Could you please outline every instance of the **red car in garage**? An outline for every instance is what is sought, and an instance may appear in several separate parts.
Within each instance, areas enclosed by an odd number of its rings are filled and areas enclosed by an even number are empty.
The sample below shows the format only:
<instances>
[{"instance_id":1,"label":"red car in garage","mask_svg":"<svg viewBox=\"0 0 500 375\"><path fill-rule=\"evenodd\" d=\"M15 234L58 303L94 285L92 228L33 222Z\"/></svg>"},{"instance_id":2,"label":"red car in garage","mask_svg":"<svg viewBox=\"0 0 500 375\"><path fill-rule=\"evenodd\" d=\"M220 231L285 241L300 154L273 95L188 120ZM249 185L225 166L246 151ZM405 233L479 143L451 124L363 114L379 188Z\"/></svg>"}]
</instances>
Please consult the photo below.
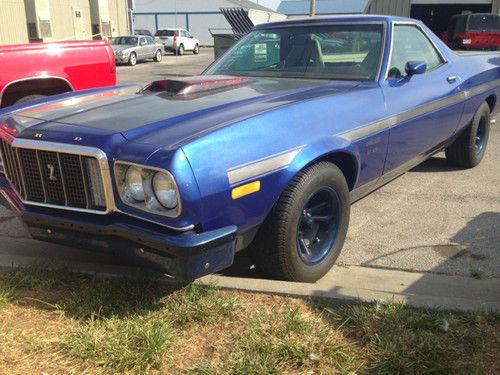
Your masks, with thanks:
<instances>
[{"instance_id":1,"label":"red car in garage","mask_svg":"<svg viewBox=\"0 0 500 375\"><path fill-rule=\"evenodd\" d=\"M500 49L500 14L477 14L466 14L453 16L449 22L447 30L441 35L441 39L449 46L453 49L458 50L496 50Z\"/></svg>"},{"instance_id":2,"label":"red car in garage","mask_svg":"<svg viewBox=\"0 0 500 375\"><path fill-rule=\"evenodd\" d=\"M65 92L107 86L116 85L116 68L113 52L109 44L105 41L98 41L77 41L12 45L0 46L0 108L50 95L60 94Z\"/></svg>"}]
</instances>

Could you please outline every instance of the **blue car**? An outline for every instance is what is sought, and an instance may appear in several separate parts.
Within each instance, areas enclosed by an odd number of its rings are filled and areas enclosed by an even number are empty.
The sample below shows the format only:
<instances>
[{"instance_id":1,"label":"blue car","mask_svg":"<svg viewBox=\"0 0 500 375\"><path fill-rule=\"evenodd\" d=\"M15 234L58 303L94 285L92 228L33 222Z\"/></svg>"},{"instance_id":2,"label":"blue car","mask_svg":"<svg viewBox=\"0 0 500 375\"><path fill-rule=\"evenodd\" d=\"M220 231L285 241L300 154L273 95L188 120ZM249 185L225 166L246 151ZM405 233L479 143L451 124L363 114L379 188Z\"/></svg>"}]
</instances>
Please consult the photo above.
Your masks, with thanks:
<instances>
[{"instance_id":1,"label":"blue car","mask_svg":"<svg viewBox=\"0 0 500 375\"><path fill-rule=\"evenodd\" d=\"M259 269L269 277L313 283L327 273L340 254L348 228L351 204L443 149L450 164L466 168L476 167L485 154L491 121L500 93L500 54L456 55L418 20L381 16L346 16L338 17L299 19L259 25L197 77L164 79L142 86L130 85L71 93L7 108L0 112L0 145L4 174L0 174L0 189L6 205L17 211L35 239L114 252L117 257L132 256L179 279L192 279L230 267L237 252L248 247Z\"/></svg>"}]
</instances>

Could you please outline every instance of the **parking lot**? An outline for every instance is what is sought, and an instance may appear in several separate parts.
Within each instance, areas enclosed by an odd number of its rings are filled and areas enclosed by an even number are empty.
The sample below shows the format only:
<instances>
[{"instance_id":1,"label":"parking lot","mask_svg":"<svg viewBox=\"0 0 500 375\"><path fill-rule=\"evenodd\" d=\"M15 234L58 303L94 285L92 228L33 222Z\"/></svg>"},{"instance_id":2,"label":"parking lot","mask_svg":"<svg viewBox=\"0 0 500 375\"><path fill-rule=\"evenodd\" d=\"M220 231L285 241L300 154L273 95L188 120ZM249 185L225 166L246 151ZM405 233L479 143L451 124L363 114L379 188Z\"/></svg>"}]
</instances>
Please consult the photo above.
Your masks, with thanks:
<instances>
[{"instance_id":1,"label":"parking lot","mask_svg":"<svg viewBox=\"0 0 500 375\"><path fill-rule=\"evenodd\" d=\"M347 241L339 260L340 264L481 277L500 277L500 123L492 124L488 150L482 163L472 170L460 170L447 166L443 153L436 156L353 205ZM33 241L19 221L11 212L0 207L0 256L17 255L48 257L77 260L87 262L117 262L111 257L74 249ZM174 75L193 75L201 72L213 59L213 49L204 47L199 55L188 54L184 56L165 55L161 63L139 63L135 67L119 66L117 70L119 83L144 82ZM246 275L246 259L244 254L238 258L237 263L244 266L234 268L231 273Z\"/></svg>"}]
</instances>

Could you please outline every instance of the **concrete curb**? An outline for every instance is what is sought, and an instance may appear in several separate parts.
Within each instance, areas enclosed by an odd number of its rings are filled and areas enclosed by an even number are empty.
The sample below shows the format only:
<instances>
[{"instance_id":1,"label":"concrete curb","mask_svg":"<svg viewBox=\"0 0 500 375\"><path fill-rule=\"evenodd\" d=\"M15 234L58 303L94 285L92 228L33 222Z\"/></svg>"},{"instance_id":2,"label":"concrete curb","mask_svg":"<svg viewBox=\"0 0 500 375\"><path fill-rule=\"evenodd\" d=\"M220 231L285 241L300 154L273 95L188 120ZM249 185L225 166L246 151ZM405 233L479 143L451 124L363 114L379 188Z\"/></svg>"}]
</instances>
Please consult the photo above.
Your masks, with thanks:
<instances>
[{"instance_id":1,"label":"concrete curb","mask_svg":"<svg viewBox=\"0 0 500 375\"><path fill-rule=\"evenodd\" d=\"M402 271L351 266L347 267L338 266L324 278L313 284L212 275L197 280L203 284L214 283L224 289L231 289L252 292L277 294L298 297L328 298L338 303L384 301L400 301L414 307L436 308L448 310L470 311L481 310L500 311L500 279L477 280L468 277L406 272ZM43 261L39 258L13 255L0 255L0 267L18 267L41 266L52 269L67 268L74 271L106 277L146 277L170 283L177 283L157 273L140 268L60 260Z\"/></svg>"}]
</instances>

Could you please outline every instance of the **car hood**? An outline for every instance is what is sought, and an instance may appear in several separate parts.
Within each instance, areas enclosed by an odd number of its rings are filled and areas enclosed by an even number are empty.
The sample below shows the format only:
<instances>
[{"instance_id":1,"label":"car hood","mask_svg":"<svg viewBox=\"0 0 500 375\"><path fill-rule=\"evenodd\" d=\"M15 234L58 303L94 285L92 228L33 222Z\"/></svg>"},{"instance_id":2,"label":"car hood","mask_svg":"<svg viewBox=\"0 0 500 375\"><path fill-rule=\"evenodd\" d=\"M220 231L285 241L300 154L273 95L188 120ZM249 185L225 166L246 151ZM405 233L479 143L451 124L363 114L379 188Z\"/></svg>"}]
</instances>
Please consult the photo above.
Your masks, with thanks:
<instances>
[{"instance_id":1,"label":"car hood","mask_svg":"<svg viewBox=\"0 0 500 375\"><path fill-rule=\"evenodd\" d=\"M101 90L87 94L76 93L63 100L54 101L15 112L16 122L26 127L32 127L38 130L55 130L73 132L77 129L66 125L72 125L82 129L88 134L120 134L128 140L154 144L159 131L168 131L168 144L160 147L173 147L207 132L279 107L328 95L335 95L356 87L360 82L270 78L245 78L218 76L201 76L157 81L145 87L135 86L127 86Z\"/></svg>"}]
</instances>

